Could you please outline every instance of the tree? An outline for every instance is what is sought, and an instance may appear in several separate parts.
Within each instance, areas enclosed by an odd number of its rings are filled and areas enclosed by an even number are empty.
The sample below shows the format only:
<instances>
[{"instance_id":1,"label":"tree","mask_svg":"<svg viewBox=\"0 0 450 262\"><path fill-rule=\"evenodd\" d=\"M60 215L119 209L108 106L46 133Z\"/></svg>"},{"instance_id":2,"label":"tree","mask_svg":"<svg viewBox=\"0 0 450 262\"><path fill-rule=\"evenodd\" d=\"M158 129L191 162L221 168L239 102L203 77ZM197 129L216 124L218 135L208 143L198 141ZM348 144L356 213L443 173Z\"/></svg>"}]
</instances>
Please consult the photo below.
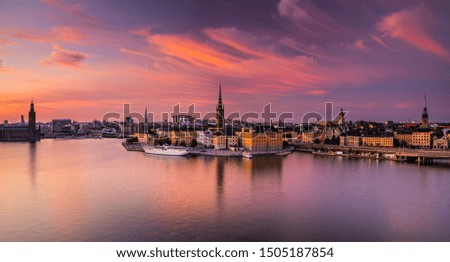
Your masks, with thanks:
<instances>
[{"instance_id":1,"label":"tree","mask_svg":"<svg viewBox=\"0 0 450 262\"><path fill-rule=\"evenodd\" d=\"M179 144L180 146L185 147L187 146L185 141L181 141Z\"/></svg>"},{"instance_id":2,"label":"tree","mask_svg":"<svg viewBox=\"0 0 450 262\"><path fill-rule=\"evenodd\" d=\"M316 139L315 138L313 142L315 143L313 144L320 144L320 140L317 138Z\"/></svg>"},{"instance_id":3,"label":"tree","mask_svg":"<svg viewBox=\"0 0 450 262\"><path fill-rule=\"evenodd\" d=\"M190 146L191 147L195 148L198 144L197 140L196 139L192 139Z\"/></svg>"},{"instance_id":4,"label":"tree","mask_svg":"<svg viewBox=\"0 0 450 262\"><path fill-rule=\"evenodd\" d=\"M289 144L287 141L283 141L282 146L283 144L283 149L287 148Z\"/></svg>"}]
</instances>

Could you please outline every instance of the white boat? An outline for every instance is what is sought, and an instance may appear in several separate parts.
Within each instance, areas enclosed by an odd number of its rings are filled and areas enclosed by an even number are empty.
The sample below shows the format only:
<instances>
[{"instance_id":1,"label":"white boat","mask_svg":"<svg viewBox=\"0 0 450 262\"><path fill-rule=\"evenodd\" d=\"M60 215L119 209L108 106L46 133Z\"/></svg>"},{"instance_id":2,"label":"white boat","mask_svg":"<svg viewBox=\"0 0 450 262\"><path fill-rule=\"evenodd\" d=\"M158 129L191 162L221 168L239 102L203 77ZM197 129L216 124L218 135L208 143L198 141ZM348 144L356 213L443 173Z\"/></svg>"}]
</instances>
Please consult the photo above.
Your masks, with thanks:
<instances>
[{"instance_id":1,"label":"white boat","mask_svg":"<svg viewBox=\"0 0 450 262\"><path fill-rule=\"evenodd\" d=\"M247 151L244 151L242 154L243 157L246 158L250 159L253 158L253 155Z\"/></svg>"},{"instance_id":2,"label":"white boat","mask_svg":"<svg viewBox=\"0 0 450 262\"><path fill-rule=\"evenodd\" d=\"M160 155L177 156L183 156L189 154L188 150L184 147L161 146L144 146L143 148L145 152L145 153L150 154Z\"/></svg>"}]
</instances>

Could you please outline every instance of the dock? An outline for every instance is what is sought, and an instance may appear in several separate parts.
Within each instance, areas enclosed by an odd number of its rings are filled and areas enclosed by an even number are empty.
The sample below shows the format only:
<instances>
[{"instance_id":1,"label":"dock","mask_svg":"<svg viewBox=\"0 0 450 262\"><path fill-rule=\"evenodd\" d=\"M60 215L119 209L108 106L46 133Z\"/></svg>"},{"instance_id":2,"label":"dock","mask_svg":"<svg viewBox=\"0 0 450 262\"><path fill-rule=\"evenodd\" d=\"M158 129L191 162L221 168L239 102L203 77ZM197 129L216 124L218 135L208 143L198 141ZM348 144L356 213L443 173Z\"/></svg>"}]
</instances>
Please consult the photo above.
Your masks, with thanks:
<instances>
[{"instance_id":1,"label":"dock","mask_svg":"<svg viewBox=\"0 0 450 262\"><path fill-rule=\"evenodd\" d=\"M312 144L300 144L295 146L295 151L316 153L314 154L323 155L353 157L375 158L402 161L422 163L432 163L435 159L450 160L450 151L448 150L415 149L407 148L383 147L352 147L336 145ZM343 153L339 155L335 153L339 151Z\"/></svg>"}]
</instances>

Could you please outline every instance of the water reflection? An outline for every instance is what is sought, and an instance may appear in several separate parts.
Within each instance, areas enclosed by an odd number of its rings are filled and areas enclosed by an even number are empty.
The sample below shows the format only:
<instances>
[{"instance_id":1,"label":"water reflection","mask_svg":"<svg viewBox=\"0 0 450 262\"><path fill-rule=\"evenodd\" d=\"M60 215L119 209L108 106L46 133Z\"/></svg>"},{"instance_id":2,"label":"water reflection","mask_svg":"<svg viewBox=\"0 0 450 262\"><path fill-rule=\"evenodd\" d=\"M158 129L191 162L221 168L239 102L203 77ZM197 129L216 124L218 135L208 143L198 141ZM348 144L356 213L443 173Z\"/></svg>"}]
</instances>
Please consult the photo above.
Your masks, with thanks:
<instances>
[{"instance_id":1,"label":"water reflection","mask_svg":"<svg viewBox=\"0 0 450 262\"><path fill-rule=\"evenodd\" d=\"M282 176L283 156L257 156L250 160L248 159L243 159L243 164L244 168L251 174L252 180L256 180L270 177L275 178L278 182Z\"/></svg>"},{"instance_id":2,"label":"water reflection","mask_svg":"<svg viewBox=\"0 0 450 262\"><path fill-rule=\"evenodd\" d=\"M29 165L28 164L29 170L29 178L30 182L34 187L36 184L36 143L29 143L28 145Z\"/></svg>"},{"instance_id":3,"label":"water reflection","mask_svg":"<svg viewBox=\"0 0 450 262\"><path fill-rule=\"evenodd\" d=\"M117 140L99 140L63 141L47 140L34 144L18 143L0 144L0 193L2 200L0 207L0 241L236 241L397 241L448 241L450 234L450 178L448 169L384 161L356 160L313 156L309 154L295 153L288 156L254 157L254 159L201 157L173 158L161 156L148 156L138 152L126 152Z\"/></svg>"},{"instance_id":4,"label":"water reflection","mask_svg":"<svg viewBox=\"0 0 450 262\"><path fill-rule=\"evenodd\" d=\"M221 210L223 207L224 195L223 197L224 191L224 168L226 159L222 158L217 158L216 174L217 198L217 207Z\"/></svg>"}]
</instances>

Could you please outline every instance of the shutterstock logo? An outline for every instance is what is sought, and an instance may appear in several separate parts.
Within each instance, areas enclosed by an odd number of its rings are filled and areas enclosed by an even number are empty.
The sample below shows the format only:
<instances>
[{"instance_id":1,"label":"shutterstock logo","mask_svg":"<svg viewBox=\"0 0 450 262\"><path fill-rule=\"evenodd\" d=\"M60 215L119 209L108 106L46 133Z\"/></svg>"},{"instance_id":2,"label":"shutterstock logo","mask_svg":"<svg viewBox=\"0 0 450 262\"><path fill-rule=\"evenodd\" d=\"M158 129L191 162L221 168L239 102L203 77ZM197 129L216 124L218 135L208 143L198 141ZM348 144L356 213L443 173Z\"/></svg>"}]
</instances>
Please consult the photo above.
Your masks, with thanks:
<instances>
[{"instance_id":1,"label":"shutterstock logo","mask_svg":"<svg viewBox=\"0 0 450 262\"><path fill-rule=\"evenodd\" d=\"M160 115L161 122L166 123L172 122L171 119L177 116L189 116L191 120L200 123L215 123L216 119L230 120L233 125L243 125L247 124L258 125L271 125L282 126L286 123L291 122L303 124L306 127L318 121L325 121L328 123L337 123L340 117L344 117L349 113L346 111L338 111L336 114L333 108L333 102L326 102L324 113L313 111L309 111L304 114L298 119L296 119L294 112L277 112L272 109L271 103L265 104L260 112L250 111L241 112L235 111L230 112L221 118L217 118L218 113L214 111L206 112L200 112L196 110L195 104L189 105L186 111L181 111L180 104L173 105L171 112L161 112ZM145 128L150 129L154 128L155 119L156 113L150 111L145 113L132 111L130 104L123 104L123 108L122 112L108 112L104 114L102 118L103 122L121 122L125 124L129 121L135 124L148 124ZM180 122L172 124L181 126L187 124L181 120Z\"/></svg>"}]
</instances>

